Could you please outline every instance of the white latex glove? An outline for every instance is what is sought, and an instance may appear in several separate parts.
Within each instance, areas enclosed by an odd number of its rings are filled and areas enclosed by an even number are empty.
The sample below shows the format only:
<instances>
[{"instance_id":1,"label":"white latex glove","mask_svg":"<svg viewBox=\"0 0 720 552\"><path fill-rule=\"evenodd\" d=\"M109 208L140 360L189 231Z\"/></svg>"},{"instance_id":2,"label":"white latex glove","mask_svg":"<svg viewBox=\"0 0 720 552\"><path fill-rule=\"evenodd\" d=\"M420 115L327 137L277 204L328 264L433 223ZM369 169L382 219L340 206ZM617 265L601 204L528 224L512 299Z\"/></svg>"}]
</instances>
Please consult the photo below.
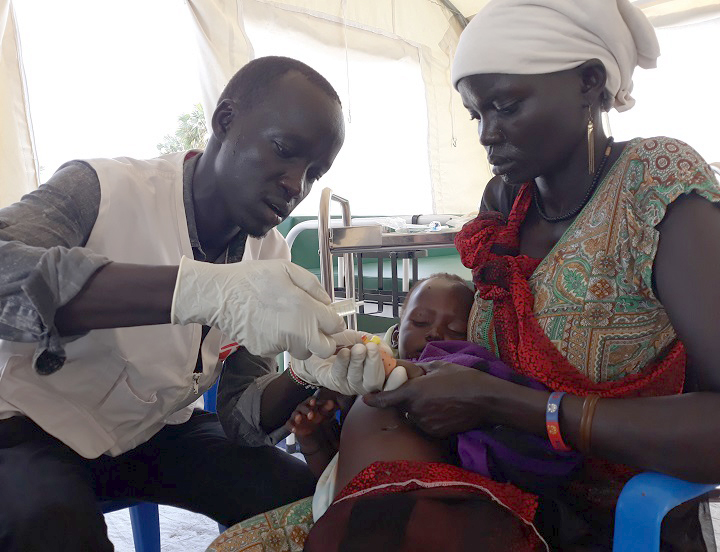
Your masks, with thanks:
<instances>
[{"instance_id":1,"label":"white latex glove","mask_svg":"<svg viewBox=\"0 0 720 552\"><path fill-rule=\"evenodd\" d=\"M180 264L172 303L171 320L174 324L198 323L217 327L228 337L235 340L253 354L263 356L272 356L285 351L298 358L308 358L311 354L326 357L335 354L336 344L330 335L340 331L345 327L343 319L327 306L331 301L314 275L304 269L285 260L258 260L222 265L200 262L183 257Z\"/></svg>"},{"instance_id":2,"label":"white latex glove","mask_svg":"<svg viewBox=\"0 0 720 552\"><path fill-rule=\"evenodd\" d=\"M338 346L347 347L340 350L336 355L326 359L313 356L305 360L291 360L292 372L299 378L309 384L325 387L346 395L362 395L372 392L381 390L385 381L385 374L379 348L384 347L388 353L392 354L391 350L386 344L379 345L372 343L363 344L362 336L372 337L372 334L351 330L346 330L332 336Z\"/></svg>"}]
</instances>

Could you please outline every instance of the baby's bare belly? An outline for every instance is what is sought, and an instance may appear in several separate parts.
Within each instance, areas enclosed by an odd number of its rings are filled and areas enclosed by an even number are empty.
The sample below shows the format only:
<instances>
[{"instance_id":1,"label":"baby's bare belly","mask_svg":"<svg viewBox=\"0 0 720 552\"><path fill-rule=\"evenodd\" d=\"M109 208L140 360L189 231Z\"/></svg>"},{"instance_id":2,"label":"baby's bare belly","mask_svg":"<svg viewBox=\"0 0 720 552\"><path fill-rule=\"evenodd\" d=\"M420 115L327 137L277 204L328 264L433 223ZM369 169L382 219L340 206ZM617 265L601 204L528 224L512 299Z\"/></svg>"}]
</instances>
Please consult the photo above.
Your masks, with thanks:
<instances>
[{"instance_id":1,"label":"baby's bare belly","mask_svg":"<svg viewBox=\"0 0 720 552\"><path fill-rule=\"evenodd\" d=\"M381 409L370 407L359 396L344 421L341 436L336 489L338 493L364 468L377 461L407 460L429 462L449 462L446 442L431 439L418 431L393 409Z\"/></svg>"}]
</instances>

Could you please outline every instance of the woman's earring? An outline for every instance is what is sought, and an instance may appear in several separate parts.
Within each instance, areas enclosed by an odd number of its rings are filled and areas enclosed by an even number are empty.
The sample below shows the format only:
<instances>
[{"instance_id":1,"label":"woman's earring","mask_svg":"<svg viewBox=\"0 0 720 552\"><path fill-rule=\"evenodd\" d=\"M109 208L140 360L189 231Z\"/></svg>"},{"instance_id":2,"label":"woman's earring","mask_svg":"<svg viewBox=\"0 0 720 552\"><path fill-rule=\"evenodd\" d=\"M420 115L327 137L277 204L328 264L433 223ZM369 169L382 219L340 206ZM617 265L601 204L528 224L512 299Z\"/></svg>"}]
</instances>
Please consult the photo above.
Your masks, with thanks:
<instances>
[{"instance_id":1,"label":"woman's earring","mask_svg":"<svg viewBox=\"0 0 720 552\"><path fill-rule=\"evenodd\" d=\"M397 349L399 345L399 325L396 325L391 334L390 339L390 345L392 349Z\"/></svg>"},{"instance_id":2,"label":"woman's earring","mask_svg":"<svg viewBox=\"0 0 720 552\"><path fill-rule=\"evenodd\" d=\"M594 126L592 114L592 107L588 105L588 111L589 115L587 127L587 134L588 156L588 171L590 175L593 175L595 171L595 155L594 132Z\"/></svg>"}]
</instances>

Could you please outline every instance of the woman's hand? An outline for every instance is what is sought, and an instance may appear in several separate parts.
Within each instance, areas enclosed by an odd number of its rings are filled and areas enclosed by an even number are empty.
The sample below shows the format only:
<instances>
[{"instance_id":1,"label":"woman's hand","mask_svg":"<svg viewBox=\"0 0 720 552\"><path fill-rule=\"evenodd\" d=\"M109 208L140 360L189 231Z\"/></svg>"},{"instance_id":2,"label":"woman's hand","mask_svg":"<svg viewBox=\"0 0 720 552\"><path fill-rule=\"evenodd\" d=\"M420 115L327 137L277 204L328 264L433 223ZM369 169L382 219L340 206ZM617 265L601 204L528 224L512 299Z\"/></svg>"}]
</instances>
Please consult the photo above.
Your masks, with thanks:
<instances>
[{"instance_id":1,"label":"woman's hand","mask_svg":"<svg viewBox=\"0 0 720 552\"><path fill-rule=\"evenodd\" d=\"M420 365L428 371L426 375L414 378L395 390L366 395L363 400L370 406L381 408L395 408L421 430L431 436L441 438L469 430L490 422L490 411L487 399L491 397L493 387L505 382L476 369L440 361Z\"/></svg>"}]
</instances>

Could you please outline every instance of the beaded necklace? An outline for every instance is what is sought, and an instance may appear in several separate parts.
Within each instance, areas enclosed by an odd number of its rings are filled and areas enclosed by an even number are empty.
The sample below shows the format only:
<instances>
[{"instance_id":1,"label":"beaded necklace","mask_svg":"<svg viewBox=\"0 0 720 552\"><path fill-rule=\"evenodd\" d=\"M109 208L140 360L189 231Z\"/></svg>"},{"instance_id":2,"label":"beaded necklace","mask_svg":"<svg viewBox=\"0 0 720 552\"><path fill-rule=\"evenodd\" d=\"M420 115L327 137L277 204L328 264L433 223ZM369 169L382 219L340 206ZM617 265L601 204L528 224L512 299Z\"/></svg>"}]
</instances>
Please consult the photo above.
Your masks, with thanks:
<instances>
[{"instance_id":1,"label":"beaded necklace","mask_svg":"<svg viewBox=\"0 0 720 552\"><path fill-rule=\"evenodd\" d=\"M572 218L579 214L589 201L593 195L596 188L599 183L606 164L612 150L612 145L615 139L611 136L607 142L604 154L600 163L593 177L593 179L581 203L571 211L565 214L553 217L548 216L544 211L541 198L535 186L533 186L533 198L534 204L538 212L542 219L548 222L553 223L561 222Z\"/></svg>"}]
</instances>

